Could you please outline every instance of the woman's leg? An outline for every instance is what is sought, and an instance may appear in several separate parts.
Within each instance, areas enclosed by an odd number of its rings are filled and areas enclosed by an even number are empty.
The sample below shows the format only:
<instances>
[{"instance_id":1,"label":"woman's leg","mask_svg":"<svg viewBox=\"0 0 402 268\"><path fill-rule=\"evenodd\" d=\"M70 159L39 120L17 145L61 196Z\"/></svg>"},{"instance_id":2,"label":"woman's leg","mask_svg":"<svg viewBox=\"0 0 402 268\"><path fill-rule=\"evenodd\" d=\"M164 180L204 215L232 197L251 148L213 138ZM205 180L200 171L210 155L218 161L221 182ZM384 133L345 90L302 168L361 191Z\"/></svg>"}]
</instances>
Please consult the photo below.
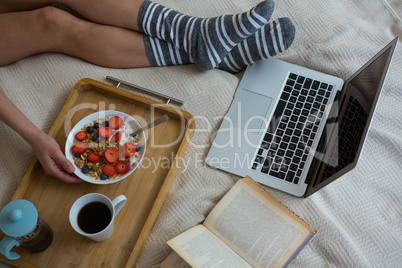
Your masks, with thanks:
<instances>
[{"instance_id":1,"label":"woman's leg","mask_svg":"<svg viewBox=\"0 0 402 268\"><path fill-rule=\"evenodd\" d=\"M52 51L55 38L49 38L52 32L52 25L44 26L44 10L37 10L35 11L28 11L8 13L0 14L0 31L3 35L0 39L0 49L1 53L0 62L0 67L31 55L43 52Z\"/></svg>"},{"instance_id":2,"label":"woman's leg","mask_svg":"<svg viewBox=\"0 0 402 268\"><path fill-rule=\"evenodd\" d=\"M139 29L137 24L139 11L144 0L72 0L59 0L59 2L64 4L72 9L78 13L82 16L96 23L116 26L133 30L138 31Z\"/></svg>"},{"instance_id":3,"label":"woman's leg","mask_svg":"<svg viewBox=\"0 0 402 268\"><path fill-rule=\"evenodd\" d=\"M245 39L230 51L220 64L216 68L230 72L235 73L242 71L249 65L256 62L270 58L286 50L293 42L295 35L295 27L289 18L279 18L266 24L254 34ZM144 35L145 48L155 48L152 50L147 50L149 60L152 66L165 66L185 64L194 62L185 51L177 48L171 43L159 39L155 37Z\"/></svg>"},{"instance_id":4,"label":"woman's leg","mask_svg":"<svg viewBox=\"0 0 402 268\"><path fill-rule=\"evenodd\" d=\"M269 0L264 0L249 11L232 15L224 15L212 18L199 18L185 15L181 13L151 1L146 1L142 4L139 15L138 20L140 31L145 33L150 36L159 38L175 45L175 47L185 51L196 65L202 70L209 70L215 68L226 56L232 49L245 39L253 34L269 21L274 8L274 2ZM154 47L146 47L147 50L154 50Z\"/></svg>"},{"instance_id":5,"label":"woman's leg","mask_svg":"<svg viewBox=\"0 0 402 268\"><path fill-rule=\"evenodd\" d=\"M58 0L63 4L67 5L84 17L96 23L104 25L112 25L118 27L139 31L174 44L176 48L183 50L187 53L195 64L202 70L209 70L214 68L225 58L229 51L268 22L273 11L274 3L269 0L265 0L247 12L231 15L225 15L206 19L187 16L171 9L150 1L138 0L99 0ZM2 5L8 6L9 1L14 1L23 5L27 0L3 0ZM46 4L47 0L37 0L37 4ZM148 53L156 48L153 47L146 47Z\"/></svg>"},{"instance_id":6,"label":"woman's leg","mask_svg":"<svg viewBox=\"0 0 402 268\"><path fill-rule=\"evenodd\" d=\"M10 13L6 13L0 14L0 31L3 35L0 39L0 51L4 52L0 58L0 66L5 65L34 54L46 52L58 52L77 57L98 65L115 68L124 68L147 67L150 65L145 49L142 34L137 32L116 27L101 25L79 19L64 11L53 7L45 7L36 10Z\"/></svg>"},{"instance_id":7,"label":"woman's leg","mask_svg":"<svg viewBox=\"0 0 402 268\"><path fill-rule=\"evenodd\" d=\"M96 23L110 25L134 30L138 30L137 21L140 8L144 0L118 0L120 1L112 0L60 0L56 1L48 0L0 0L0 13L14 12L21 11L26 11L36 9L50 5L56 2L63 4L67 6L84 17Z\"/></svg>"},{"instance_id":8,"label":"woman's leg","mask_svg":"<svg viewBox=\"0 0 402 268\"><path fill-rule=\"evenodd\" d=\"M54 3L54 1L48 0L34 0L36 1L28 0L3 0L1 1L0 2L0 13L8 13L22 11L26 11L36 9L47 6L53 3Z\"/></svg>"}]
</instances>

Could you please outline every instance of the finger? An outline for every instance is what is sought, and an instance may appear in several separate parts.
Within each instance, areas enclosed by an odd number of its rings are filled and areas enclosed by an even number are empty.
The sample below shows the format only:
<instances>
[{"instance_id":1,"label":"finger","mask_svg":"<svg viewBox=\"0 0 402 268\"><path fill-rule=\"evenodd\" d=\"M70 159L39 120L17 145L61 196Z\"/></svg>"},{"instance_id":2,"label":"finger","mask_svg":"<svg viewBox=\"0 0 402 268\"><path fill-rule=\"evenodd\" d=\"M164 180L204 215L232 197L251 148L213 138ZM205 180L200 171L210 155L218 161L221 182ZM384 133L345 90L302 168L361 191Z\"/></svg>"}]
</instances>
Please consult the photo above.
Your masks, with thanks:
<instances>
[{"instance_id":1,"label":"finger","mask_svg":"<svg viewBox=\"0 0 402 268\"><path fill-rule=\"evenodd\" d=\"M48 175L52 176L67 183L76 183L83 182L83 180L79 179L76 175L68 173L63 169L56 163L53 160L53 164L50 166L49 167L49 173Z\"/></svg>"},{"instance_id":2,"label":"finger","mask_svg":"<svg viewBox=\"0 0 402 268\"><path fill-rule=\"evenodd\" d=\"M46 166L45 171L46 174L52 177L54 177L58 179L67 183L79 183L84 181L82 180L73 174L70 174L66 172L58 165L53 161L51 164Z\"/></svg>"},{"instance_id":3,"label":"finger","mask_svg":"<svg viewBox=\"0 0 402 268\"><path fill-rule=\"evenodd\" d=\"M75 171L75 166L70 163L68 159L66 159L62 153L58 154L57 153L51 157L49 157L44 165L47 174L54 177L67 183L80 183L84 181L82 180L75 175L71 174L67 171L72 171L71 173ZM64 167L61 165L64 164Z\"/></svg>"},{"instance_id":4,"label":"finger","mask_svg":"<svg viewBox=\"0 0 402 268\"><path fill-rule=\"evenodd\" d=\"M67 183L78 183L83 182L83 180L79 179L76 175L68 173L58 164L56 163L54 159L49 158L50 162L45 165L46 166L45 171L48 175L56 178Z\"/></svg>"},{"instance_id":5,"label":"finger","mask_svg":"<svg viewBox=\"0 0 402 268\"><path fill-rule=\"evenodd\" d=\"M61 171L57 173L57 178L67 183L80 183L84 182L83 180L74 175L69 174L62 171Z\"/></svg>"},{"instance_id":6,"label":"finger","mask_svg":"<svg viewBox=\"0 0 402 268\"><path fill-rule=\"evenodd\" d=\"M73 173L75 170L75 166L66 158L62 152L58 150L55 153L52 157L55 162L65 171L68 173Z\"/></svg>"}]
</instances>

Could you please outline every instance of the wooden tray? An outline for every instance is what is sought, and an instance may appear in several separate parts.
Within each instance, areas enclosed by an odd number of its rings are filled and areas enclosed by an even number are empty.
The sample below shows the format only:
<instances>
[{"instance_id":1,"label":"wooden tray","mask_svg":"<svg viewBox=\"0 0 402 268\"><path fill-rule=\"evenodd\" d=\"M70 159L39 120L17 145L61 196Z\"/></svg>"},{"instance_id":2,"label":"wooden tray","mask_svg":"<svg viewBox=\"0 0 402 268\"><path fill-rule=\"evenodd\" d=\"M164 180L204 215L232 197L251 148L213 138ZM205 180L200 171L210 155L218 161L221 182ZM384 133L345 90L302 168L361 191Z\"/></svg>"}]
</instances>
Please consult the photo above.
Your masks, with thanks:
<instances>
[{"instance_id":1,"label":"wooden tray","mask_svg":"<svg viewBox=\"0 0 402 268\"><path fill-rule=\"evenodd\" d=\"M142 125L149 123L163 114L169 115L169 120L151 130L146 130L147 142L147 150L142 164L134 171L132 175L122 181L107 185L97 185L84 182L80 184L67 184L45 174L39 162L35 159L26 173L12 199L25 199L33 201L41 217L50 224L54 233L54 238L50 247L43 252L33 254L25 252L22 247L14 247L14 251L22 257L15 261L10 261L1 256L2 260L21 267L134 267L158 214L175 176L192 135L195 126L191 114L176 108L91 79L83 79L77 83L48 134L56 139L63 151L69 130L81 119L87 115L102 110L118 110L133 116ZM112 199L121 194L126 195L128 200L116 218L113 236L106 241L102 242L95 242L76 233L69 224L69 211L74 201L81 196L91 192L101 193Z\"/></svg>"}]
</instances>

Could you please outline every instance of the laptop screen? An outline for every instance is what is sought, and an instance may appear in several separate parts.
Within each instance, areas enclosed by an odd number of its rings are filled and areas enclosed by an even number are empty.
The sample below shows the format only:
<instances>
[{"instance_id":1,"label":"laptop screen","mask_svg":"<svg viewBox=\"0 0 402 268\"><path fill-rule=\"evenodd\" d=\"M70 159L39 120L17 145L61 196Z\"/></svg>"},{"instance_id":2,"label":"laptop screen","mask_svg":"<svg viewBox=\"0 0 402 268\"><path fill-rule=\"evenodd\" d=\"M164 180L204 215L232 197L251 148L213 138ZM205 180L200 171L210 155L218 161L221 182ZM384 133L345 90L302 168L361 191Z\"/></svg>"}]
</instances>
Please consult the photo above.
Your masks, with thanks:
<instances>
[{"instance_id":1,"label":"laptop screen","mask_svg":"<svg viewBox=\"0 0 402 268\"><path fill-rule=\"evenodd\" d=\"M395 45L397 40L394 40L351 77L345 83L344 89L340 94L329 115L327 124L322 138L315 154L315 162L309 175L316 179L310 185L306 193L306 196L316 191L355 167L364 143L379 95L388 69Z\"/></svg>"}]
</instances>

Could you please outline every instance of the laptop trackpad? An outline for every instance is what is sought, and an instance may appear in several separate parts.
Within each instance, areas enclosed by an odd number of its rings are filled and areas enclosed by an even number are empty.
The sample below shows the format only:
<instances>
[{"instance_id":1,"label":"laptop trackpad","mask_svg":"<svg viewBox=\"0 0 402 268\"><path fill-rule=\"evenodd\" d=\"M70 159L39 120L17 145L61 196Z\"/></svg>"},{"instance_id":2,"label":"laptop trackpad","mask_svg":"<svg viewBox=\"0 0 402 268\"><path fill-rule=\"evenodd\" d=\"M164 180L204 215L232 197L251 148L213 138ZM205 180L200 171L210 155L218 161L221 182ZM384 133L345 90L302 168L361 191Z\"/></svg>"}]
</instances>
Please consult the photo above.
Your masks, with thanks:
<instances>
[{"instance_id":1,"label":"laptop trackpad","mask_svg":"<svg viewBox=\"0 0 402 268\"><path fill-rule=\"evenodd\" d=\"M233 126L240 129L258 133L259 132L265 130L265 129L269 122L266 118L266 116L272 101L272 98L263 95L244 89L243 89L237 99L237 103L235 103L231 113L228 115L233 121Z\"/></svg>"}]
</instances>

